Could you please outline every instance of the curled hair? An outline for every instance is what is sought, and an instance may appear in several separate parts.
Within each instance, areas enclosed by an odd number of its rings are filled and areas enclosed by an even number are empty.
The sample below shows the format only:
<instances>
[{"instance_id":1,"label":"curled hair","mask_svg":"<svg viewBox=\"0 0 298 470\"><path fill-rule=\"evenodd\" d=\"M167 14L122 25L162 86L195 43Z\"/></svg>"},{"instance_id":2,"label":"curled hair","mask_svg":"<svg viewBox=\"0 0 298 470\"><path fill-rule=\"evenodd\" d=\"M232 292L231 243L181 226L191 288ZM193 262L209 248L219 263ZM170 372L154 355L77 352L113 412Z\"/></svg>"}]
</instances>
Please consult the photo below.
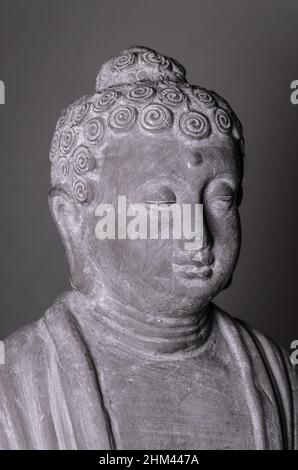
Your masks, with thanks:
<instances>
[{"instance_id":1,"label":"curled hair","mask_svg":"<svg viewBox=\"0 0 298 470\"><path fill-rule=\"evenodd\" d=\"M215 136L223 141L231 138L239 148L240 159L244 154L244 143L241 123L227 102L216 93L202 87L190 85L186 79L184 67L176 60L162 55L150 49L136 46L123 51L117 56L110 59L102 65L96 79L95 93L83 96L63 111L57 123L50 150L50 157L52 165L51 176L52 186L61 186L79 203L88 203L92 198L92 173L97 166L101 148L106 139L118 133L129 132L137 126L144 133L152 134L167 132L173 128L182 140L201 141Z\"/></svg>"}]
</instances>

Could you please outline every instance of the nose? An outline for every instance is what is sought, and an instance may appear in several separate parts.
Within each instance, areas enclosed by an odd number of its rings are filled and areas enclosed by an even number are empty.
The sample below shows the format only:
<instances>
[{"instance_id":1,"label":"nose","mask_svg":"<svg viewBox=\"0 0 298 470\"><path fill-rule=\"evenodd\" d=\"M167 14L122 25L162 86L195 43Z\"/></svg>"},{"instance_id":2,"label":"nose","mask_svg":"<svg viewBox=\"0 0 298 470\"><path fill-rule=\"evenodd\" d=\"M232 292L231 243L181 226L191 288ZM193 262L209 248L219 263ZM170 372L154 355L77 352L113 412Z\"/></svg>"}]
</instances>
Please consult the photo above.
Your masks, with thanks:
<instances>
[{"instance_id":1,"label":"nose","mask_svg":"<svg viewBox=\"0 0 298 470\"><path fill-rule=\"evenodd\" d=\"M187 221L187 228L185 225L185 213L183 210L182 223L181 238L178 242L179 251L196 251L210 249L212 246L212 238L204 212L204 208L201 204L200 209L200 215L198 223L191 224L192 228L190 231L190 220Z\"/></svg>"},{"instance_id":2,"label":"nose","mask_svg":"<svg viewBox=\"0 0 298 470\"><path fill-rule=\"evenodd\" d=\"M192 229L187 228L188 236L185 234L183 229L185 216L184 207L182 210L183 214L182 221L182 226L181 239L178 244L180 250L192 251L196 251L210 249L213 243L212 239L211 232L208 225L207 214L204 207L203 200L203 196L202 191L198 191L191 187L191 191L186 191L182 198L177 198L177 200L181 205L185 204L192 207L188 215L188 223L190 219L189 216L191 215L192 222L194 213L196 213L196 209L194 210L195 205L199 205L199 221L200 227L199 231L200 239L197 239L193 230L194 226L191 222Z\"/></svg>"},{"instance_id":3,"label":"nose","mask_svg":"<svg viewBox=\"0 0 298 470\"><path fill-rule=\"evenodd\" d=\"M181 248L188 251L194 251L210 249L212 245L212 240L209 229L208 228L205 219L203 219L203 233L202 240L196 240L195 236L190 239L185 239L187 238L183 237Z\"/></svg>"},{"instance_id":4,"label":"nose","mask_svg":"<svg viewBox=\"0 0 298 470\"><path fill-rule=\"evenodd\" d=\"M202 249L204 249L211 248L212 244L212 239L211 235L207 222L205 215L204 217L204 212L203 213L203 238ZM204 207L203 210L204 211Z\"/></svg>"}]
</instances>

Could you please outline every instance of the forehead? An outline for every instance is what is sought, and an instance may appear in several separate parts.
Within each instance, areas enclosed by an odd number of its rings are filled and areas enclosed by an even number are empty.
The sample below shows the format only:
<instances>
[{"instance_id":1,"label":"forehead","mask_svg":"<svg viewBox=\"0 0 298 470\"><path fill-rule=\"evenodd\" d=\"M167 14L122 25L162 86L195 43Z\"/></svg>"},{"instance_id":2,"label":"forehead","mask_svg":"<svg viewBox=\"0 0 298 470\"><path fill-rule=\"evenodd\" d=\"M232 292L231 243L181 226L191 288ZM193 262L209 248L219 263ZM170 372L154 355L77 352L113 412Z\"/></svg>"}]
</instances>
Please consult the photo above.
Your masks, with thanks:
<instances>
[{"instance_id":1,"label":"forehead","mask_svg":"<svg viewBox=\"0 0 298 470\"><path fill-rule=\"evenodd\" d=\"M240 156L232 140L213 138L190 142L177 137L174 132L168 132L152 135L138 132L133 132L116 136L108 142L103 152L105 170L113 177L137 182L149 179L163 177L171 179L177 178L192 179L202 178L207 179L225 173L238 178L240 174Z\"/></svg>"}]
</instances>

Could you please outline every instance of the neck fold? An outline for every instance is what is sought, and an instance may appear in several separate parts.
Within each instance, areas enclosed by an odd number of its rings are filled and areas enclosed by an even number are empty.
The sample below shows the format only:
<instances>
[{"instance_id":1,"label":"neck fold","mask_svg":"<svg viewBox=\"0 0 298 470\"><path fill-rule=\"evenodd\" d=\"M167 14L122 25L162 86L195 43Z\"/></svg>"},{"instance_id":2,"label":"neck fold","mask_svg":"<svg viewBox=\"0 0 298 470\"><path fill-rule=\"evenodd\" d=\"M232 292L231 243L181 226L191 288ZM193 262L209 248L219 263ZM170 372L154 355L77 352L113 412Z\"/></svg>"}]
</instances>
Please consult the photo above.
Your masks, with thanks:
<instances>
[{"instance_id":1,"label":"neck fold","mask_svg":"<svg viewBox=\"0 0 298 470\"><path fill-rule=\"evenodd\" d=\"M115 347L140 355L159 357L180 357L196 351L205 343L210 333L212 325L212 305L210 304L198 312L190 308L180 309L175 312L171 311L170 315L166 312L144 312L125 305L111 297L106 296L100 300L77 293L73 291L68 298L69 307L79 323L88 342L98 343L99 338L109 349Z\"/></svg>"}]
</instances>

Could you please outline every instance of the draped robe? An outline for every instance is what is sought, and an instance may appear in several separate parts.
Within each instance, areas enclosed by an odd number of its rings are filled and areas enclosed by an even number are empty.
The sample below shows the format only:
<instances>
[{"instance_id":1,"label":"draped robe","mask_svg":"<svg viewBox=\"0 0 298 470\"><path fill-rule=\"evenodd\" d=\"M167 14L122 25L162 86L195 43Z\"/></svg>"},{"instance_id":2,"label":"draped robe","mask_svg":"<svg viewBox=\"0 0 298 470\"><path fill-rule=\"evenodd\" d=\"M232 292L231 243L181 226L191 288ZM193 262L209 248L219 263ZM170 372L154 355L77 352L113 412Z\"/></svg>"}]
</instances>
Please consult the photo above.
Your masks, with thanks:
<instances>
[{"instance_id":1,"label":"draped robe","mask_svg":"<svg viewBox=\"0 0 298 470\"><path fill-rule=\"evenodd\" d=\"M117 424L111 419L107 398L103 392L100 377L100 365L94 360L75 317L67 307L64 301L59 299L40 320L19 330L5 340L5 364L0 366L0 449L92 449L103 450L119 448L115 431ZM238 365L253 429L253 449L298 449L298 387L297 370L292 366L286 353L270 339L216 307L214 307L214 320L217 324L219 334L224 338L229 346L229 360Z\"/></svg>"}]
</instances>

